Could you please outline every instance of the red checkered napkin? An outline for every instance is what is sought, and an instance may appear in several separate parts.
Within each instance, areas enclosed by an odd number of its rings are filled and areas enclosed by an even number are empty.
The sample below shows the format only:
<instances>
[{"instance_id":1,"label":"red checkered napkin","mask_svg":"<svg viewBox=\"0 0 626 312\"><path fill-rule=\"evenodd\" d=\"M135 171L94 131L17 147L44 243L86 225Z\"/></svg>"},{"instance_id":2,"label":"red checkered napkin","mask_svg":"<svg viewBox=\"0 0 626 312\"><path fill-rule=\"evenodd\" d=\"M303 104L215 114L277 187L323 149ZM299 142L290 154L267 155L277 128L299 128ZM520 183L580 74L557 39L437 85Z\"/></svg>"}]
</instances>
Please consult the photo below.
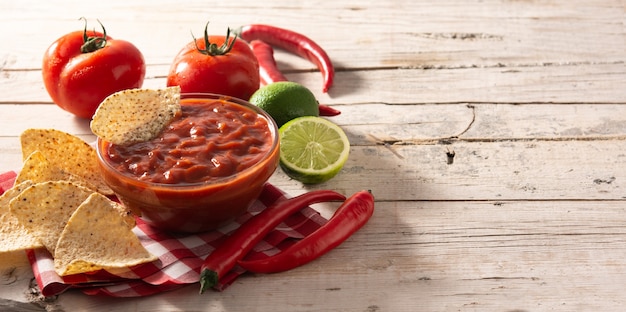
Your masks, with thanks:
<instances>
[{"instance_id":1,"label":"red checkered napkin","mask_svg":"<svg viewBox=\"0 0 626 312\"><path fill-rule=\"evenodd\" d=\"M259 197L245 214L226 226L217 230L198 234L175 235L153 228L137 217L137 225L133 230L147 250L159 257L158 261L119 270L111 271L103 270L88 274L83 274L61 277L55 273L52 256L46 249L28 250L27 255L41 292L45 296L54 296L74 287L89 295L104 295L118 297L129 297L146 296L174 289L185 285L199 282L200 267L203 261L228 235L251 217L275 202L285 200L285 194L275 186L267 183ZM298 239L311 233L327 221L314 209L307 207L299 213L293 215L275 229L245 257L250 258L262 258L276 253L292 244ZM231 272L221 278L216 290L223 290L245 271L239 267L235 267ZM16 176L14 172L0 173L0 195L11 187Z\"/></svg>"}]
</instances>

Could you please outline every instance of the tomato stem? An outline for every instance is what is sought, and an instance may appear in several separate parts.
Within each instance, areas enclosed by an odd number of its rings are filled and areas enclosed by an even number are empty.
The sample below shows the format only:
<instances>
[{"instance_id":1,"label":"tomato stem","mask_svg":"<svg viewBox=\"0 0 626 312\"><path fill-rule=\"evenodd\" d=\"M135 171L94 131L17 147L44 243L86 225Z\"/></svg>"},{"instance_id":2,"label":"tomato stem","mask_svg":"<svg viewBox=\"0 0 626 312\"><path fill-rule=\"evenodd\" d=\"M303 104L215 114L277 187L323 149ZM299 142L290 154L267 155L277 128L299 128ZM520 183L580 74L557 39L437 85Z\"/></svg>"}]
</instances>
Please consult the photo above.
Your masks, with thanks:
<instances>
[{"instance_id":1,"label":"tomato stem","mask_svg":"<svg viewBox=\"0 0 626 312\"><path fill-rule=\"evenodd\" d=\"M211 56L224 55L231 51L234 45L237 38L237 34L235 34L233 39L230 41L231 33L230 28L227 28L227 32L226 37L224 43L220 46L214 43L210 43L209 37L207 31L209 22L205 25L204 34L204 42L206 48L202 49L198 46L196 38L192 35L196 48L200 53Z\"/></svg>"},{"instance_id":2,"label":"tomato stem","mask_svg":"<svg viewBox=\"0 0 626 312\"><path fill-rule=\"evenodd\" d=\"M90 38L87 34L87 20L83 17L79 18L85 21L85 26L84 30L83 37L84 42L80 49L82 53L88 53L96 51L105 47L107 42L106 37L106 30L101 22L97 20L102 28L103 32L103 36L101 37L95 36L96 33L94 29L94 36Z\"/></svg>"}]
</instances>

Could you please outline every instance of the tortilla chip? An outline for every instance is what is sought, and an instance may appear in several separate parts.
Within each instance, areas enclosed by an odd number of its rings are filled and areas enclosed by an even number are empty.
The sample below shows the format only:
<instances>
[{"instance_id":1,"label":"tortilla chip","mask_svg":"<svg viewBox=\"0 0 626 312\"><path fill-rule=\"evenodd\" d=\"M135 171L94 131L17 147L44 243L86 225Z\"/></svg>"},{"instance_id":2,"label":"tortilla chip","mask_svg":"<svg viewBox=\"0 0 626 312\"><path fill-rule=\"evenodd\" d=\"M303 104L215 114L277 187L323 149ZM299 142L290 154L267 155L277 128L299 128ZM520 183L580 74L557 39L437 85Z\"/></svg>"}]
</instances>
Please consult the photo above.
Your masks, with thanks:
<instances>
[{"instance_id":1,"label":"tortilla chip","mask_svg":"<svg viewBox=\"0 0 626 312\"><path fill-rule=\"evenodd\" d=\"M175 86L164 89L130 89L117 92L104 99L96 111L90 125L93 133L104 140L114 144L123 145L138 142L147 141L155 137L177 116L181 115L180 96L180 87Z\"/></svg>"},{"instance_id":2,"label":"tortilla chip","mask_svg":"<svg viewBox=\"0 0 626 312\"><path fill-rule=\"evenodd\" d=\"M28 180L34 183L38 183L52 181L68 181L73 183L90 189L96 192L102 192L109 196L109 192L99 187L80 177L52 166L50 163L41 152L37 150L30 155L24 162L23 166L16 179L16 184Z\"/></svg>"},{"instance_id":3,"label":"tortilla chip","mask_svg":"<svg viewBox=\"0 0 626 312\"><path fill-rule=\"evenodd\" d=\"M51 170L58 170L64 173L66 178L71 176L78 180L83 180L85 185L88 185L105 195L112 195L113 191L106 185L100 173L97 156L95 149L80 138L65 132L53 129L27 129L20 136L23 158L26 161L33 152L38 151L43 155L49 164Z\"/></svg>"},{"instance_id":4,"label":"tortilla chip","mask_svg":"<svg viewBox=\"0 0 626 312\"><path fill-rule=\"evenodd\" d=\"M4 254L4 253L16 251L43 247L42 243L38 241L35 237L31 235L28 231L10 211L9 206L10 201L17 196L24 190L33 184L31 181L25 181L15 185L0 196L0 253Z\"/></svg>"},{"instance_id":5,"label":"tortilla chip","mask_svg":"<svg viewBox=\"0 0 626 312\"><path fill-rule=\"evenodd\" d=\"M22 250L16 250L14 251L4 252L0 253L0 272L6 273L11 272L17 268L24 268L30 265L27 254Z\"/></svg>"},{"instance_id":6,"label":"tortilla chip","mask_svg":"<svg viewBox=\"0 0 626 312\"><path fill-rule=\"evenodd\" d=\"M157 260L158 258L150 253L143 247L126 219L133 217L120 215L119 211L123 211L119 204L97 193L93 193L81 204L68 221L59 239L54 260L55 271L61 276L91 272L99 269L128 267Z\"/></svg>"},{"instance_id":7,"label":"tortilla chip","mask_svg":"<svg viewBox=\"0 0 626 312\"><path fill-rule=\"evenodd\" d=\"M15 183L18 184L24 181L31 181L34 183L46 182L47 181L64 180L66 175L59 169L53 168L42 153L37 150L28 156L24 162L21 170L16 178Z\"/></svg>"},{"instance_id":8,"label":"tortilla chip","mask_svg":"<svg viewBox=\"0 0 626 312\"><path fill-rule=\"evenodd\" d=\"M9 204L11 213L26 229L32 236L42 243L45 248L53 255L59 238L69 218L78 207L93 191L67 181L50 181L35 184L28 187L12 199Z\"/></svg>"}]
</instances>

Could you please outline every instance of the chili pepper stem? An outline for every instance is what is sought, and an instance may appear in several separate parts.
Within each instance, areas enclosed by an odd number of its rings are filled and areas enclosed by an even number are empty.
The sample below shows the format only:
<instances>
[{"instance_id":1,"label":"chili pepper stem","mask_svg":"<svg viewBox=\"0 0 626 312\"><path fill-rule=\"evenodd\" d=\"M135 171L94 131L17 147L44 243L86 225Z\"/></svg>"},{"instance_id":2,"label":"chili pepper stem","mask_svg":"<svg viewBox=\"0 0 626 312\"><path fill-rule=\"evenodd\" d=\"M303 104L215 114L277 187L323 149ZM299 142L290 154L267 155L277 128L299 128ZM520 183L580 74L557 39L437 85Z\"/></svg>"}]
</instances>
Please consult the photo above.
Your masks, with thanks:
<instances>
[{"instance_id":1,"label":"chili pepper stem","mask_svg":"<svg viewBox=\"0 0 626 312\"><path fill-rule=\"evenodd\" d=\"M203 294L206 290L215 286L218 282L218 276L217 272L210 270L206 269L201 271L200 278L200 294Z\"/></svg>"},{"instance_id":2,"label":"chili pepper stem","mask_svg":"<svg viewBox=\"0 0 626 312\"><path fill-rule=\"evenodd\" d=\"M218 247L210 253L204 261L201 267L200 279L201 287L200 293L211 287L215 286L219 282L219 278L225 275L229 271L258 243L273 229L291 215L298 211L302 210L305 206L326 201L345 200L345 196L334 191L328 190L314 190L289 199L278 201L252 217L238 228Z\"/></svg>"}]
</instances>

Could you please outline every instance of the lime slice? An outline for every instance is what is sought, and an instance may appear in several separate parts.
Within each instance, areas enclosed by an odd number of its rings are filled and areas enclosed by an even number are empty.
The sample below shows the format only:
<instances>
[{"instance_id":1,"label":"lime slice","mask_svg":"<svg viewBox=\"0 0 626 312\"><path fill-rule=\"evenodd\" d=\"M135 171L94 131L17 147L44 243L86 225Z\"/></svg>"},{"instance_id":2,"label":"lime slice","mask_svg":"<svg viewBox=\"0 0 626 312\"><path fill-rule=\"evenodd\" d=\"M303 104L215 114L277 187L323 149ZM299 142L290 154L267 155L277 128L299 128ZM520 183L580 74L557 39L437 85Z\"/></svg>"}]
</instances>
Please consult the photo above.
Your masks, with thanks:
<instances>
[{"instance_id":1,"label":"lime slice","mask_svg":"<svg viewBox=\"0 0 626 312\"><path fill-rule=\"evenodd\" d=\"M323 118L314 116L305 116L296 118L286 123L279 129L280 139L280 165L284 172L290 177L307 184L312 184L324 182L332 178L341 170L349 155L350 145L349 141L343 130L337 125Z\"/></svg>"}]
</instances>

